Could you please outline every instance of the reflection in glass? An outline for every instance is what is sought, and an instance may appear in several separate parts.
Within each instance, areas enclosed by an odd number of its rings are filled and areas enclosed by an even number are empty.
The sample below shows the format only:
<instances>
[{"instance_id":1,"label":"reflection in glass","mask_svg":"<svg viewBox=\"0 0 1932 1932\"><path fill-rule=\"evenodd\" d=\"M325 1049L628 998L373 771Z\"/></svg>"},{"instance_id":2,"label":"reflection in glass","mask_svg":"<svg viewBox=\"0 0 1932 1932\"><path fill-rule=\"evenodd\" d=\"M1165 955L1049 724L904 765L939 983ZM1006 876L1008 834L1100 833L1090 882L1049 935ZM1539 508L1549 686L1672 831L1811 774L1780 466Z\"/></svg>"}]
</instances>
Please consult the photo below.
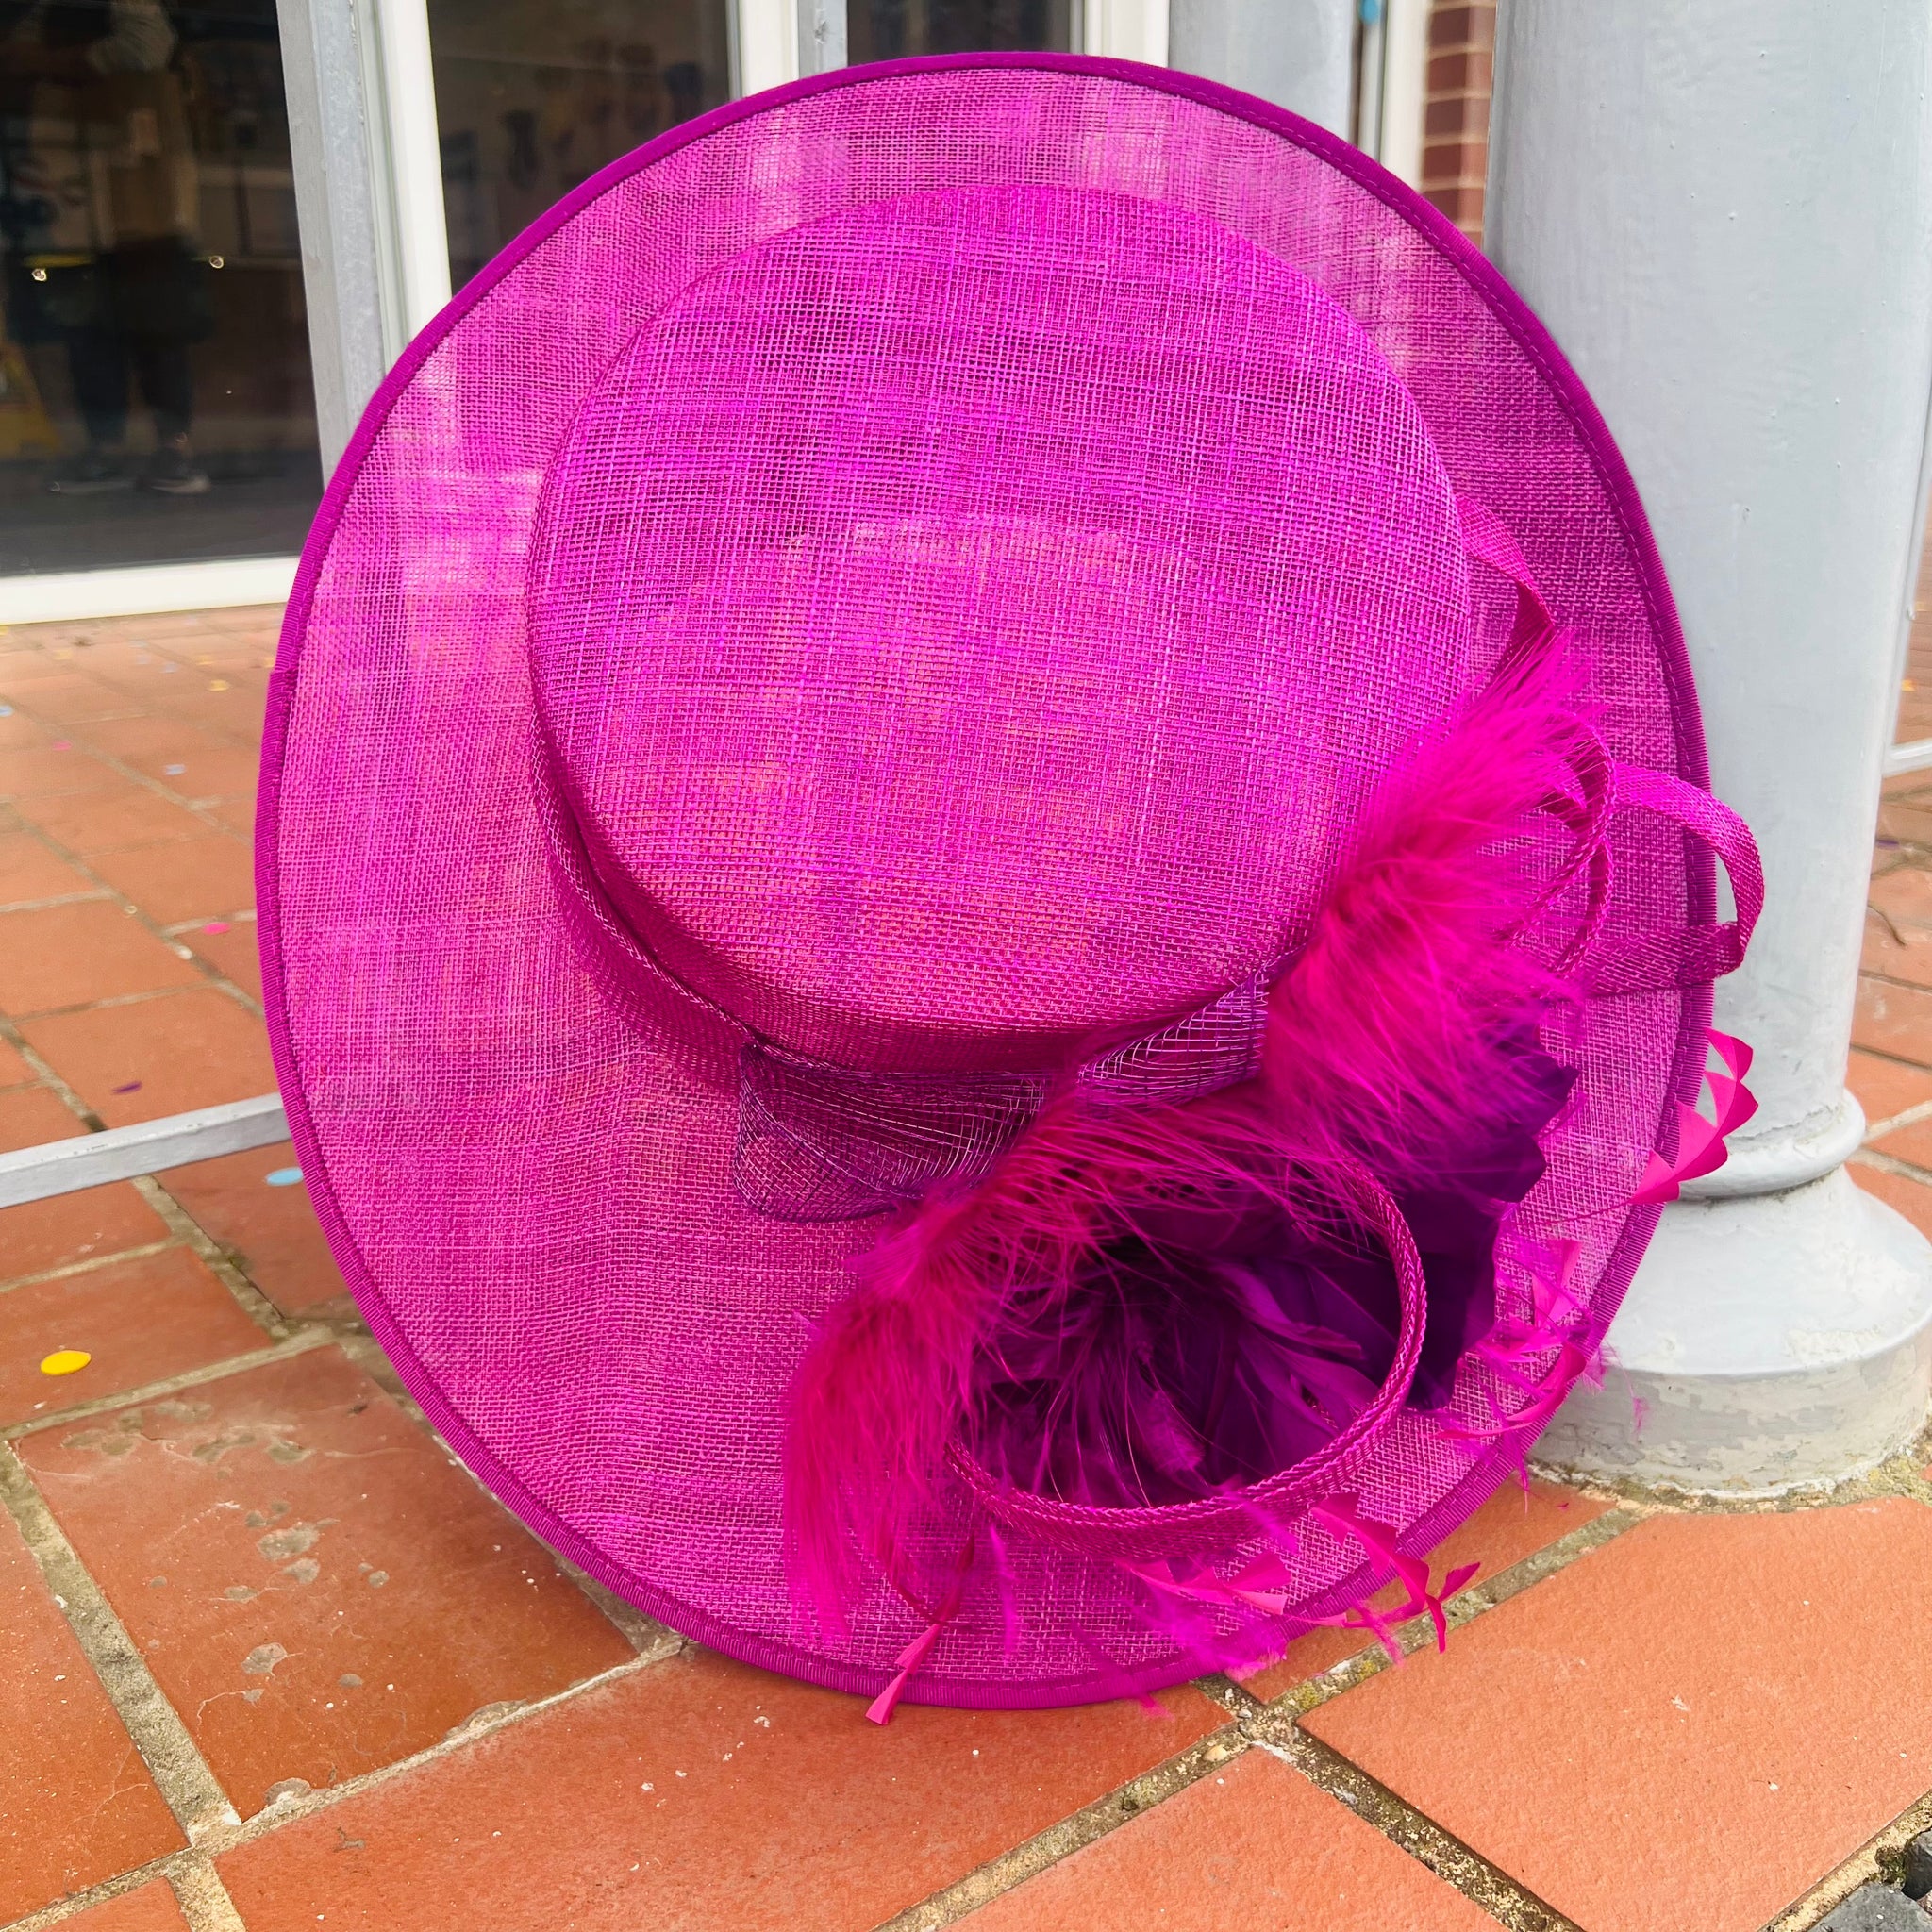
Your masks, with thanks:
<instances>
[{"instance_id":1,"label":"reflection in glass","mask_svg":"<svg viewBox=\"0 0 1932 1932\"><path fill-rule=\"evenodd\" d=\"M530 0L429 0L428 9L453 285L459 286L558 199L609 162L671 126L722 103L729 95L725 0L563 0L559 5L536 5Z\"/></svg>"},{"instance_id":2,"label":"reflection in glass","mask_svg":"<svg viewBox=\"0 0 1932 1932\"><path fill-rule=\"evenodd\" d=\"M320 492L293 191L273 0L0 0L0 574L293 552L299 545Z\"/></svg>"},{"instance_id":3,"label":"reflection in glass","mask_svg":"<svg viewBox=\"0 0 1932 1932\"><path fill-rule=\"evenodd\" d=\"M1072 0L847 0L847 55L852 64L918 55L1002 50L1071 50Z\"/></svg>"}]
</instances>

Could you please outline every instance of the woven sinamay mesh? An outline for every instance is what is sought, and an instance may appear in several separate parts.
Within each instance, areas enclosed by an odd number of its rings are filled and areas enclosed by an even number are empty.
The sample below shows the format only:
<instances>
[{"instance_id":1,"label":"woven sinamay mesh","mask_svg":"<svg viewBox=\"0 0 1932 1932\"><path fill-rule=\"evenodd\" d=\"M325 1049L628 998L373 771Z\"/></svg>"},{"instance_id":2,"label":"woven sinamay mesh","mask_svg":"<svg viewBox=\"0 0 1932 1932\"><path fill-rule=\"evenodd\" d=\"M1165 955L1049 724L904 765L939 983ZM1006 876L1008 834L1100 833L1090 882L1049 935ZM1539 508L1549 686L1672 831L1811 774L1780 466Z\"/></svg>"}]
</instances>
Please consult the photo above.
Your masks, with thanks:
<instances>
[{"instance_id":1,"label":"woven sinamay mesh","mask_svg":"<svg viewBox=\"0 0 1932 1932\"><path fill-rule=\"evenodd\" d=\"M838 1641L800 1623L787 1600L779 1545L781 1396L809 1332L877 1222L796 1223L756 1212L734 1185L742 1017L790 1049L863 1067L974 1070L1076 1034L1174 1018L1291 944L1374 774L1481 678L1508 627L1507 587L1462 565L1453 496L1501 516L1587 657L1606 738L1620 758L1699 777L1696 728L1666 602L1607 474L1607 440L1441 243L1291 131L1214 91L1092 67L1007 64L900 70L800 95L658 146L488 285L395 394L331 491L291 612L271 714L264 897L276 1051L324 1223L373 1323L439 1425L533 1527L669 1624L759 1663L870 1692L926 1618L882 1585ZM1564 1055L1581 1073L1523 1225L1582 1244L1574 1282L1607 1323L1649 1226L1625 1209L1672 1095L1685 1091L1708 999L1663 992L1596 1003ZM1118 1570L1011 1537L1003 1552L1021 1615L971 1591L908 1694L977 1704L1055 1702L1185 1675ZM1494 1486L1499 1459L1404 1413L1356 1484L1360 1512L1424 1548ZM1698 893L1677 832L1620 814L1611 934L1681 930ZM1374 1579L1351 1539L1310 1526L1293 1560L1305 1608L1332 1611ZM574 889L560 823L629 933ZM705 997L671 995L638 939ZM967 1515L932 1524L936 1570Z\"/></svg>"},{"instance_id":2,"label":"woven sinamay mesh","mask_svg":"<svg viewBox=\"0 0 1932 1932\"><path fill-rule=\"evenodd\" d=\"M1031 183L899 195L784 231L680 291L598 380L551 472L531 585L537 693L563 776L627 922L672 971L786 1047L850 1064L971 1059L1188 1010L1247 977L1303 930L1338 847L1389 759L1442 715L1468 680L1468 575L1454 497L1414 402L1345 311L1288 265L1205 217L1127 196ZM1391 690L1379 670L1398 660L1412 670Z\"/></svg>"}]
</instances>

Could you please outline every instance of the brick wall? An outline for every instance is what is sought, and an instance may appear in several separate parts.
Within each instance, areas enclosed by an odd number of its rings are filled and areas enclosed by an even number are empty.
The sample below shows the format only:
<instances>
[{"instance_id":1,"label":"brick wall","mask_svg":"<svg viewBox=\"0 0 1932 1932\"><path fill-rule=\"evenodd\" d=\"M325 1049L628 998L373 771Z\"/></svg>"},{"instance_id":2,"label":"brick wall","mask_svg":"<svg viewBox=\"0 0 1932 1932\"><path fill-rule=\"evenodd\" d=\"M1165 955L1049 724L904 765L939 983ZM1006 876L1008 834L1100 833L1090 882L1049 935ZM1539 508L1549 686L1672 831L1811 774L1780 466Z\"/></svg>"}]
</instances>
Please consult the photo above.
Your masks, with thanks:
<instances>
[{"instance_id":1,"label":"brick wall","mask_svg":"<svg viewBox=\"0 0 1932 1932\"><path fill-rule=\"evenodd\" d=\"M1430 16L1424 102L1423 188L1425 197L1475 241L1481 242L1495 22L1495 0L1434 0Z\"/></svg>"}]
</instances>

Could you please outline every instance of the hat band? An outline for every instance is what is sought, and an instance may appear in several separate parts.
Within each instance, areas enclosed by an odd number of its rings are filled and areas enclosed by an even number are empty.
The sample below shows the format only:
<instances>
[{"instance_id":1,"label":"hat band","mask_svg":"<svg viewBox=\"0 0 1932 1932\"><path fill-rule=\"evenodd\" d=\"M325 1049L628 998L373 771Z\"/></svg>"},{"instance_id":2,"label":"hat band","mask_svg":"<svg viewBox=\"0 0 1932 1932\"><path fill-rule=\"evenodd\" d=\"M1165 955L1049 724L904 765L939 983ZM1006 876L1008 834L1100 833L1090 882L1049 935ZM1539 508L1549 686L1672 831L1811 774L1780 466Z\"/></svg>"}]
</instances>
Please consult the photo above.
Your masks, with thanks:
<instances>
[{"instance_id":1,"label":"hat band","mask_svg":"<svg viewBox=\"0 0 1932 1932\"><path fill-rule=\"evenodd\" d=\"M1096 1108L1175 1104L1198 1099L1253 1078L1259 1069L1269 986L1286 962L1284 958L1176 1022L1058 1074L1048 1072L922 1074L859 1070L801 1057L754 1039L741 1053L739 1127L733 1160L733 1182L748 1205L772 1219L808 1223L860 1218L916 1203L939 1183L969 1188L984 1178L1014 1138L1036 1119L1055 1092L1067 1086L1079 1100Z\"/></svg>"}]
</instances>

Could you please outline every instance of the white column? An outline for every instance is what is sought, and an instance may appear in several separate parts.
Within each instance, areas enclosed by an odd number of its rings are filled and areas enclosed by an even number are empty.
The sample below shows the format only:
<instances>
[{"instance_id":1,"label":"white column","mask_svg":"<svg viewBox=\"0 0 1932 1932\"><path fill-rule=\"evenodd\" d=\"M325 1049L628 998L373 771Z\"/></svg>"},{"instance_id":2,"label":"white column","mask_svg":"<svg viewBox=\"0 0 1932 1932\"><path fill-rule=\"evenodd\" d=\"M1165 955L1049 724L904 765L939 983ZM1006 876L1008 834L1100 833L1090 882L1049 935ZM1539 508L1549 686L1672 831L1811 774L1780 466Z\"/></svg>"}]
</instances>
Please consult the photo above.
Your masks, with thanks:
<instances>
[{"instance_id":1,"label":"white column","mask_svg":"<svg viewBox=\"0 0 1932 1932\"><path fill-rule=\"evenodd\" d=\"M1917 542L1914 513L1932 387L1932 12L1924 4L1825 7L1813 0L1506 0L1499 22L1487 220L1488 249L1577 366L1630 463L1675 591L1703 706L1715 789L1753 824L1764 857L1769 905L1745 968L1717 988L1718 1024L1754 1044L1759 1113L1721 1171L1667 1213L1609 1339L1617 1360L1604 1391L1574 1396L1537 1453L1557 1464L1700 1489L1762 1490L1844 1474L1900 1447L1923 1420L1932 1370L1932 1249L1903 1219L1855 1189L1841 1164L1863 1130L1842 1084L1899 624Z\"/></svg>"},{"instance_id":2,"label":"white column","mask_svg":"<svg viewBox=\"0 0 1932 1932\"><path fill-rule=\"evenodd\" d=\"M1245 91L1305 116L1334 133L1348 137L1352 116L1357 0L1171 0L1167 58L1173 67Z\"/></svg>"},{"instance_id":3,"label":"white column","mask_svg":"<svg viewBox=\"0 0 1932 1932\"><path fill-rule=\"evenodd\" d=\"M333 467L371 395L406 343L450 298L449 267L425 0L277 0L320 445L325 472Z\"/></svg>"}]
</instances>

